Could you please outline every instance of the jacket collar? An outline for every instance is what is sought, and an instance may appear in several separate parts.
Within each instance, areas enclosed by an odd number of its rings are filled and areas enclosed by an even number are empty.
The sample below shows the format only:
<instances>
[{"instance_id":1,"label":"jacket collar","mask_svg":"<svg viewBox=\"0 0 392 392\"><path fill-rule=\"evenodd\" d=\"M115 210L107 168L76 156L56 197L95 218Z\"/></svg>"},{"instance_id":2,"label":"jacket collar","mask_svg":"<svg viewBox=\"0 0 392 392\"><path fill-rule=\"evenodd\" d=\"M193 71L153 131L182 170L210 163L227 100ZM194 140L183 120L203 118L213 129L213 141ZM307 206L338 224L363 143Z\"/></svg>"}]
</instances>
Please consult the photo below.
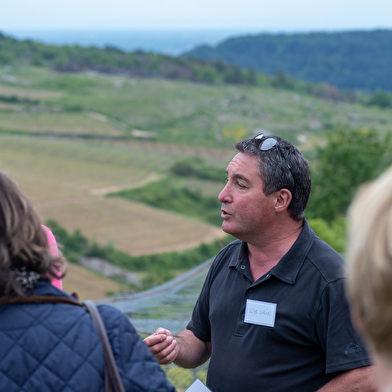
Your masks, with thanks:
<instances>
[{"instance_id":1,"label":"jacket collar","mask_svg":"<svg viewBox=\"0 0 392 392\"><path fill-rule=\"evenodd\" d=\"M50 282L44 281L38 281L35 285L33 290L33 294L36 295L47 295L62 296L67 297L72 299L76 299L64 291L58 289L51 284Z\"/></svg>"}]
</instances>

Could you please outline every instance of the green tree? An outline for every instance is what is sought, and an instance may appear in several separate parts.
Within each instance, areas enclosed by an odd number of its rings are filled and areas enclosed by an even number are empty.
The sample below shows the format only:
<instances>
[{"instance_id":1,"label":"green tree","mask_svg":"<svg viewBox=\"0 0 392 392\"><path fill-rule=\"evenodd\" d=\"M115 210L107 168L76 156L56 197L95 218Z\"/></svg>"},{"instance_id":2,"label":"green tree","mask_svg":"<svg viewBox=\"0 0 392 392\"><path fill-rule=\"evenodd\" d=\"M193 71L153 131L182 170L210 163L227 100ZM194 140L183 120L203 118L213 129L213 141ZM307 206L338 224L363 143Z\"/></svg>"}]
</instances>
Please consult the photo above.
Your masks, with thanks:
<instances>
[{"instance_id":1,"label":"green tree","mask_svg":"<svg viewBox=\"0 0 392 392\"><path fill-rule=\"evenodd\" d=\"M295 88L295 80L291 77L290 77L281 71L278 71L275 75L275 76L271 78L271 85L276 88L281 88L285 89L294 90Z\"/></svg>"},{"instance_id":2,"label":"green tree","mask_svg":"<svg viewBox=\"0 0 392 392\"><path fill-rule=\"evenodd\" d=\"M390 107L392 106L392 94L386 92L378 89L370 99L368 103L369 105L378 106L381 108L385 108Z\"/></svg>"},{"instance_id":3,"label":"green tree","mask_svg":"<svg viewBox=\"0 0 392 392\"><path fill-rule=\"evenodd\" d=\"M337 217L329 223L320 218L313 219L309 219L308 223L314 231L316 235L327 243L339 253L343 253L346 249L346 218L341 217Z\"/></svg>"},{"instance_id":4,"label":"green tree","mask_svg":"<svg viewBox=\"0 0 392 392\"><path fill-rule=\"evenodd\" d=\"M8 51L1 49L0 50L0 63L1 65L5 65L9 64L13 61L13 57Z\"/></svg>"},{"instance_id":5,"label":"green tree","mask_svg":"<svg viewBox=\"0 0 392 392\"><path fill-rule=\"evenodd\" d=\"M257 83L257 74L254 69L250 69L245 72L246 77L246 82L248 85L255 86Z\"/></svg>"},{"instance_id":6,"label":"green tree","mask_svg":"<svg viewBox=\"0 0 392 392\"><path fill-rule=\"evenodd\" d=\"M196 80L207 84L213 84L217 82L218 78L218 73L216 69L213 66L209 65L205 66L195 65L192 69L193 72Z\"/></svg>"},{"instance_id":7,"label":"green tree","mask_svg":"<svg viewBox=\"0 0 392 392\"><path fill-rule=\"evenodd\" d=\"M31 61L33 65L38 66L43 66L44 64L44 60L43 56L39 53L34 53Z\"/></svg>"},{"instance_id":8,"label":"green tree","mask_svg":"<svg viewBox=\"0 0 392 392\"><path fill-rule=\"evenodd\" d=\"M329 222L339 215L344 215L359 186L364 183L375 178L392 163L391 147L392 133L381 135L374 130L360 129L338 130L328 135L326 145L318 148L316 162L311 168L312 174L312 191L306 215L311 218L321 218Z\"/></svg>"},{"instance_id":9,"label":"green tree","mask_svg":"<svg viewBox=\"0 0 392 392\"><path fill-rule=\"evenodd\" d=\"M226 71L224 75L224 80L226 83L233 84L241 84L245 81L244 80L243 74L241 68L237 66L231 66L226 69Z\"/></svg>"}]
</instances>

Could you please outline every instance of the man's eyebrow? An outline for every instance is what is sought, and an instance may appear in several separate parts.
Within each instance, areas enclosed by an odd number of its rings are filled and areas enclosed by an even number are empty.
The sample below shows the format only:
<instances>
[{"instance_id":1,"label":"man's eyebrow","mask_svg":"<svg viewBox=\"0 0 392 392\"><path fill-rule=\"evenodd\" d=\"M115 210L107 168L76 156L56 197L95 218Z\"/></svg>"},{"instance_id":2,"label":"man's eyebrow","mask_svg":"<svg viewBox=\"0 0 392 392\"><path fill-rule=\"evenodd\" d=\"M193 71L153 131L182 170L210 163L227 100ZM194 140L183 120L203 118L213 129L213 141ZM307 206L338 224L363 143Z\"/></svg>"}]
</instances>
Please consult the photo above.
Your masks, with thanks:
<instances>
[{"instance_id":1,"label":"man's eyebrow","mask_svg":"<svg viewBox=\"0 0 392 392\"><path fill-rule=\"evenodd\" d=\"M245 181L246 183L250 183L250 181L244 176L240 174L234 173L231 175L235 178Z\"/></svg>"}]
</instances>

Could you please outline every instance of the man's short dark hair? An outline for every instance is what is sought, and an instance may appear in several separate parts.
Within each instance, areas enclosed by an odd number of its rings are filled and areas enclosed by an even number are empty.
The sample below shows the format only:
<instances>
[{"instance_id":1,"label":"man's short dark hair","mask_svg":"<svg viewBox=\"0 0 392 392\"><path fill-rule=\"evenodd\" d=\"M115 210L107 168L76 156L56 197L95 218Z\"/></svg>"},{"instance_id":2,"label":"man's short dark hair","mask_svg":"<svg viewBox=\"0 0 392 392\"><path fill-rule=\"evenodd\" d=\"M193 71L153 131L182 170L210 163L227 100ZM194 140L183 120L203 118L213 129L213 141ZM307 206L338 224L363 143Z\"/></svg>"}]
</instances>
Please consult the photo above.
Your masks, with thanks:
<instances>
[{"instance_id":1,"label":"man's short dark hair","mask_svg":"<svg viewBox=\"0 0 392 392\"><path fill-rule=\"evenodd\" d=\"M277 145L266 151L260 150L259 146L264 140L270 136L265 136L260 139L247 139L236 143L235 147L237 151L251 156L256 156L259 162L259 174L264 183L263 191L267 196L283 188L288 189L292 194L292 200L288 208L293 219L300 221L304 219L304 212L309 198L311 187L311 183L310 172L308 162L301 152L294 146L286 140L276 136L271 136L278 141L281 150L290 167L290 169L281 154Z\"/></svg>"}]
</instances>

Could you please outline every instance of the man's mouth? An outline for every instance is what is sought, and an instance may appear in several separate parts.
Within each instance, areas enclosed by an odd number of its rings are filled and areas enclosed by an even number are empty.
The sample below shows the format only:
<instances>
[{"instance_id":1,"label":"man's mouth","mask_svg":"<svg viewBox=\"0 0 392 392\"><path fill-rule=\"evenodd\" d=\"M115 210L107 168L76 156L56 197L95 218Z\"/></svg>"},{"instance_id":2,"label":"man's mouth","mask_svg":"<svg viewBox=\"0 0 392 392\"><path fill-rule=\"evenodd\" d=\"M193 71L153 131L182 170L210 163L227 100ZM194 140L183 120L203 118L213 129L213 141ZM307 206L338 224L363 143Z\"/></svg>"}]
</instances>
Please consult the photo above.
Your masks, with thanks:
<instances>
[{"instance_id":1,"label":"man's mouth","mask_svg":"<svg viewBox=\"0 0 392 392\"><path fill-rule=\"evenodd\" d=\"M230 215L226 210L222 209L221 210L221 218L222 218L224 219L229 217Z\"/></svg>"}]
</instances>

